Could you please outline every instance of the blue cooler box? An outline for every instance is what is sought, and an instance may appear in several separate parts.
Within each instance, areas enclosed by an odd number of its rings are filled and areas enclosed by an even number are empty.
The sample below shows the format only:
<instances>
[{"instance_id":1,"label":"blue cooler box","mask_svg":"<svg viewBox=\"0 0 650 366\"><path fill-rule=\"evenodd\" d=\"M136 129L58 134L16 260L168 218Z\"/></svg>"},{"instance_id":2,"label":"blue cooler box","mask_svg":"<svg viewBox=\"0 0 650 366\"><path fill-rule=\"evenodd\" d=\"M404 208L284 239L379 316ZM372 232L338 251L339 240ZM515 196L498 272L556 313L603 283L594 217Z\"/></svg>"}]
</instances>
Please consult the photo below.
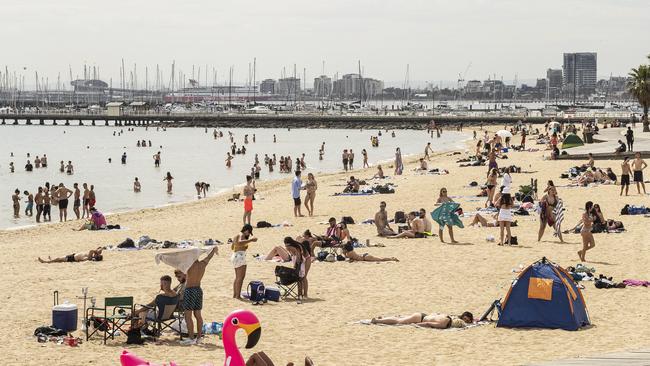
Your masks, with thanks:
<instances>
[{"instance_id":1,"label":"blue cooler box","mask_svg":"<svg viewBox=\"0 0 650 366\"><path fill-rule=\"evenodd\" d=\"M62 304L54 305L52 309L52 326L55 328L60 329L68 333L69 332L77 330L78 310L77 305L66 302Z\"/></svg>"},{"instance_id":2,"label":"blue cooler box","mask_svg":"<svg viewBox=\"0 0 650 366\"><path fill-rule=\"evenodd\" d=\"M269 301L273 301L278 302L280 299L281 294L279 289L275 288L266 288L265 291L265 298Z\"/></svg>"}]
</instances>

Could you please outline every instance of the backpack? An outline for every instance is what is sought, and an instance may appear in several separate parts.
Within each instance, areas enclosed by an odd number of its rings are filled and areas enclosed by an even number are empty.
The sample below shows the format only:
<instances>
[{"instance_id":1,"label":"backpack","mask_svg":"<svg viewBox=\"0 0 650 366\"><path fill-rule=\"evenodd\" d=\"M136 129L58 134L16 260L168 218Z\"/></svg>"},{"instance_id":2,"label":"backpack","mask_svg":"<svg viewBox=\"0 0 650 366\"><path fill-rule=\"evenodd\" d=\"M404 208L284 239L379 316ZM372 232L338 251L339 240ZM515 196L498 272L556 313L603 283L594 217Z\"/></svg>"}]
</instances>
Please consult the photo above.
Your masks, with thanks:
<instances>
[{"instance_id":1,"label":"backpack","mask_svg":"<svg viewBox=\"0 0 650 366\"><path fill-rule=\"evenodd\" d=\"M264 221L259 221L256 225L257 228L269 228L273 226L273 225L268 222Z\"/></svg>"},{"instance_id":2,"label":"backpack","mask_svg":"<svg viewBox=\"0 0 650 366\"><path fill-rule=\"evenodd\" d=\"M627 204L621 209L621 215L627 215L629 214L628 209L629 211L629 206L631 205Z\"/></svg>"},{"instance_id":3,"label":"backpack","mask_svg":"<svg viewBox=\"0 0 650 366\"><path fill-rule=\"evenodd\" d=\"M396 213L395 211L394 222L397 223L406 223L406 216L404 212L405 211L397 211Z\"/></svg>"},{"instance_id":4,"label":"backpack","mask_svg":"<svg viewBox=\"0 0 650 366\"><path fill-rule=\"evenodd\" d=\"M127 339L126 343L129 344L144 344L144 340L142 338L141 332L140 328L132 328L127 331Z\"/></svg>"},{"instance_id":5,"label":"backpack","mask_svg":"<svg viewBox=\"0 0 650 366\"><path fill-rule=\"evenodd\" d=\"M262 302L265 298L265 287L262 281L250 281L247 288L250 300L254 303Z\"/></svg>"},{"instance_id":6,"label":"backpack","mask_svg":"<svg viewBox=\"0 0 650 366\"><path fill-rule=\"evenodd\" d=\"M328 254L328 252L324 251L322 251L317 254L317 260L322 262L323 261L325 260Z\"/></svg>"}]
</instances>

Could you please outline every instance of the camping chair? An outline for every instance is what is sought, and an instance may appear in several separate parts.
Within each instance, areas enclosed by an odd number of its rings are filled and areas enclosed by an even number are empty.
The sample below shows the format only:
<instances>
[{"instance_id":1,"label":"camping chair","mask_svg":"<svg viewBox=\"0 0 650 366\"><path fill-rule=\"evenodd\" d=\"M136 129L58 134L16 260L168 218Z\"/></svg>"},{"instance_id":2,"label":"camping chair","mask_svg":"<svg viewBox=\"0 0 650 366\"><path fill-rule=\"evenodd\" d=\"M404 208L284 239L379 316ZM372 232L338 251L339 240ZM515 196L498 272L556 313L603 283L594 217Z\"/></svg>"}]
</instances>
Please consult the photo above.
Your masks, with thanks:
<instances>
[{"instance_id":1,"label":"camping chair","mask_svg":"<svg viewBox=\"0 0 650 366\"><path fill-rule=\"evenodd\" d=\"M114 339L116 332L120 331L125 334L127 333L126 325L134 311L134 306L133 297L107 297L104 301L104 307L91 307L86 309L85 317L88 322L92 321L95 325L92 333L88 324L86 324L86 340L88 341L91 336L98 332L103 332L103 341L105 345L108 338ZM99 313L100 317L95 316L95 312Z\"/></svg>"},{"instance_id":2,"label":"camping chair","mask_svg":"<svg viewBox=\"0 0 650 366\"><path fill-rule=\"evenodd\" d=\"M281 299L290 298L294 300L299 301L300 297L297 291L297 287L300 280L301 280L299 276L298 271L294 268L282 266L276 266L275 271L276 280L275 283L279 288L281 293Z\"/></svg>"},{"instance_id":3,"label":"camping chair","mask_svg":"<svg viewBox=\"0 0 650 366\"><path fill-rule=\"evenodd\" d=\"M151 310L152 313L146 315L145 319L147 323L153 323L154 329L153 336L155 340L161 335L164 330L169 329L179 334L181 340L184 338L180 326L181 322L183 319L183 314L179 307L179 300L178 296L172 298L167 296L159 295L154 299L154 306L142 305L142 307ZM178 320L179 326L178 330L174 327Z\"/></svg>"}]
</instances>

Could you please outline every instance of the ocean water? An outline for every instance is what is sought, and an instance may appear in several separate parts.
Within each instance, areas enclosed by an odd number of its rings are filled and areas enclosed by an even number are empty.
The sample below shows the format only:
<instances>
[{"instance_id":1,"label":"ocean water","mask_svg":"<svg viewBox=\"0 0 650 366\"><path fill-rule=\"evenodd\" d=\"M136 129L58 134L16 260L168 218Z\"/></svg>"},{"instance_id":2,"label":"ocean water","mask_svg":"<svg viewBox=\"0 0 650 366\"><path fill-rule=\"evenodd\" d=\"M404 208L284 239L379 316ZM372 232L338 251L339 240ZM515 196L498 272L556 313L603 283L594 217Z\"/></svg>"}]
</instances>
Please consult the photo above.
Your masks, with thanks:
<instances>
[{"instance_id":1,"label":"ocean water","mask_svg":"<svg viewBox=\"0 0 650 366\"><path fill-rule=\"evenodd\" d=\"M126 127L80 126L8 126L0 126L0 230L35 225L35 217L13 218L11 196L16 188L21 191L21 211L24 211L26 198L22 193L25 189L35 194L38 186L43 186L47 182L58 184L62 182L71 190L74 182L94 184L97 198L96 207L106 213L167 205L196 199L195 181L203 181L210 184L209 196L225 191L240 190L237 186L245 183L245 176L250 173L257 152L262 169L260 180L284 178L292 175L279 173L279 166L274 166L274 172L270 173L264 163L264 154L280 156L290 155L295 167L295 161L303 152L306 156L307 172L317 173L342 171L341 154L343 149L353 149L355 153L355 169L362 166L362 148L368 151L369 161L373 166L382 161L393 160L396 147L400 147L404 156L423 153L426 143L430 141L435 152L465 147L463 141L471 136L466 133L445 131L440 138L430 138L426 131L398 130L394 139L389 132L383 132L379 147L371 147L370 137L377 134L377 130L291 129L223 129L224 137L214 140L211 129L206 133L203 128L174 128L162 129L137 127L131 132ZM230 170L225 167L226 153L231 150L228 130L232 132L238 147L244 145L244 134L250 135L246 155L235 155ZM33 163L35 158L47 153L48 167L26 172L24 167L28 159ZM73 162L75 174L68 175L59 171L60 160ZM167 194L164 177L167 171L173 176L173 194ZM133 193L132 184L137 176L143 188L140 193ZM161 167L154 167L153 155L161 150ZM319 162L318 151L322 142L326 142L324 159ZM152 147L136 147L136 142L143 139L152 142ZM58 207L52 206L52 220L58 220ZM128 164L121 164L120 157L126 151ZM71 198L67 218L74 217ZM9 162L14 162L16 172L10 173ZM391 169L384 169L387 176L392 174ZM273 143L273 135L277 136L277 142ZM251 141L255 133L256 143Z\"/></svg>"}]
</instances>

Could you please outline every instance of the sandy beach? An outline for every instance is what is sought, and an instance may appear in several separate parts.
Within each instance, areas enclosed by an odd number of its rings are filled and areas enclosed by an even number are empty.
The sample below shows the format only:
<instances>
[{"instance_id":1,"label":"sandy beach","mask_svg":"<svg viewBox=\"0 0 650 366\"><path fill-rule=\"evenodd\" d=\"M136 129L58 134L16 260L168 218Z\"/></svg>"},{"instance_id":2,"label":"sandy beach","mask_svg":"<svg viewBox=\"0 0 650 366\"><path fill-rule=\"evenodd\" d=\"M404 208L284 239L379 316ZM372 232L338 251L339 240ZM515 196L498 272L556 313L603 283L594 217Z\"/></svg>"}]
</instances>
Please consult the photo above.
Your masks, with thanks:
<instances>
[{"instance_id":1,"label":"sandy beach","mask_svg":"<svg viewBox=\"0 0 650 366\"><path fill-rule=\"evenodd\" d=\"M519 265L527 265L545 256L565 267L579 263L577 252L582 246L579 234L567 234L562 245L549 228L541 242L537 242L538 215L517 217L519 226L512 229L520 244L515 247L502 247L486 240L487 235L499 236L498 228L468 228L469 220L463 218L466 228L454 230L458 244L442 244L438 238L389 240L377 237L374 225L349 225L353 237L386 247L356 249L360 253L399 258L399 262L374 263L314 262L309 275L310 299L299 305L289 301L256 306L231 299L234 274L228 245L219 246L219 254L210 263L202 282L205 295L203 313L205 321L222 321L234 308L252 309L262 322L262 337L254 350L241 350L245 357L256 351L265 351L277 365L300 361L308 354L317 365L515 365L598 353L647 347L650 337L647 327L650 316L644 308L650 295L648 288L597 289L588 281L583 291L593 326L577 332L557 330L496 328L493 324L457 331L354 324L361 319L419 312L459 314L469 310L478 318L494 300L504 297ZM104 346L98 337L75 348L62 345L37 343L33 335L35 327L50 324L53 291L79 305L82 286L101 304L105 296L134 296L137 304L149 302L157 293L159 276L172 273L172 267L154 262L155 250L120 252L107 251L102 262L39 264L37 256L61 256L146 235L159 240L216 239L225 242L241 230L243 203L227 201L229 193L216 197L163 208L141 210L109 216L108 221L126 228L118 231L76 232L79 221L0 232L3 254L0 259L4 274L0 289L4 296L0 313L0 346L5 364L115 365L123 348L154 362L176 361L179 365L222 364L224 360L223 345L213 334L200 345L182 347L174 335L165 335L159 343L125 347L123 335ZM257 229L253 233L260 239L248 249L248 271L244 285L255 279L272 285L276 263L253 260L252 254L266 254L286 236L295 236L307 229L323 235L328 217L352 216L357 223L374 216L380 201L386 201L390 218L396 210L409 211L423 208L430 212L443 186L468 213L483 205L485 198L476 198L479 189L467 185L473 181L483 184L487 167L458 167L456 160L467 155L463 150L461 155L435 154L428 168L448 169L450 175L423 175L414 171L418 162L410 160L403 175L395 177L391 168L384 169L396 186L396 194L333 197L333 193L341 191L348 175L341 173L316 176L319 184L315 204L315 217L293 218L289 179L259 183L252 223L263 220L273 223L290 222L292 227ZM636 187L630 187L630 197L619 197L620 186L606 185L586 188L560 187L569 183L558 176L581 161L552 161L541 158L549 151L533 152L509 152L509 160L499 160L500 165L516 165L531 173L513 174L513 189L537 179L542 191L548 179L554 180L566 208L564 228L569 229L578 221L586 200L601 204L605 217L623 221L627 231L619 234L595 234L596 247L587 254L588 265L618 281L629 278L650 280L650 245L646 239L647 217L619 215L624 204L647 204L648 197L636 195ZM620 176L619 161L597 161L598 167L610 167ZM373 168L353 173L362 178L369 178L376 172ZM544 148L530 139L527 146Z\"/></svg>"}]
</instances>

